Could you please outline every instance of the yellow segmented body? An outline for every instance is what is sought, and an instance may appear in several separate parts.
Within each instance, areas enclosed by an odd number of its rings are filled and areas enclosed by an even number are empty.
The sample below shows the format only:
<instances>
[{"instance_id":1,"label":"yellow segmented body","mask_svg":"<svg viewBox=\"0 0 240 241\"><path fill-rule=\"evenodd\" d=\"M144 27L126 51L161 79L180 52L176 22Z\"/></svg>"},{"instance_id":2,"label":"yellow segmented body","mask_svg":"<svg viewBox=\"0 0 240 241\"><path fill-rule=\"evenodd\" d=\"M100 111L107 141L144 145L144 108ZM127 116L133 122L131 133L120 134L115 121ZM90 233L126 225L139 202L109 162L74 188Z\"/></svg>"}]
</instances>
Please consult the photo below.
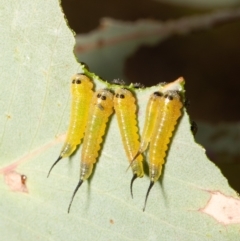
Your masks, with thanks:
<instances>
[{"instance_id":1,"label":"yellow segmented body","mask_svg":"<svg viewBox=\"0 0 240 241\"><path fill-rule=\"evenodd\" d=\"M149 152L149 169L150 185L146 196L144 208L143 210L145 210L147 198L151 189L154 184L159 178L161 174L162 170L162 165L164 164L167 150L174 130L176 126L178 120L181 115L181 109L183 106L179 93L176 91L166 91L162 97L159 103L159 111L153 133L150 143Z\"/></svg>"},{"instance_id":2,"label":"yellow segmented body","mask_svg":"<svg viewBox=\"0 0 240 241\"><path fill-rule=\"evenodd\" d=\"M75 195L82 184L84 180L88 179L92 172L93 166L99 154L100 146L102 142L102 138L105 133L107 123L111 114L113 113L113 98L114 94L108 89L104 89L96 92L93 97L90 106L85 134L82 147L82 151L80 167L80 179L75 189L73 194L68 208L68 212L70 212L71 205L73 201Z\"/></svg>"},{"instance_id":3,"label":"yellow segmented body","mask_svg":"<svg viewBox=\"0 0 240 241\"><path fill-rule=\"evenodd\" d=\"M92 92L93 85L92 81L86 76L82 74L76 74L72 79L72 84L71 89L72 97L71 114L69 127L67 133L66 139L60 155L63 157L68 157L73 153L76 148L76 146L80 144L82 138L83 138L87 122L88 115L90 103L93 95L93 90Z\"/></svg>"},{"instance_id":4,"label":"yellow segmented body","mask_svg":"<svg viewBox=\"0 0 240 241\"><path fill-rule=\"evenodd\" d=\"M160 112L157 119L149 149L149 172L150 180L154 182L158 180L161 174L162 166L165 162L164 159L166 155L166 151L168 150L168 146L170 142L170 139L177 123L177 121L181 115L181 109L183 106L182 102L178 93L174 91L167 91L161 99L159 107Z\"/></svg>"},{"instance_id":5,"label":"yellow segmented body","mask_svg":"<svg viewBox=\"0 0 240 241\"><path fill-rule=\"evenodd\" d=\"M113 94L109 89L104 89L96 92L94 95L90 106L89 113L85 135L82 147L81 163L80 180L86 180L91 174L93 166L99 154L100 146L102 142L102 137L105 133L106 125L110 116L113 112Z\"/></svg>"},{"instance_id":6,"label":"yellow segmented body","mask_svg":"<svg viewBox=\"0 0 240 241\"><path fill-rule=\"evenodd\" d=\"M72 77L71 92L72 96L71 111L70 122L67 133L65 141L60 153L58 159L54 162L49 171L48 176L53 168L62 158L70 156L74 152L76 148L80 143L82 138L83 138L87 122L89 108L90 104L93 94L92 87L93 89L93 84L90 78L83 74L77 74Z\"/></svg>"},{"instance_id":7,"label":"yellow segmented body","mask_svg":"<svg viewBox=\"0 0 240 241\"><path fill-rule=\"evenodd\" d=\"M136 118L136 102L135 98L132 93L128 90L124 88L119 88L115 91L114 102L114 107L116 114L124 147L129 162L131 162L134 157L139 149L140 146L138 130ZM141 154L132 162L131 167L133 172L137 177L141 177L144 175L142 162L143 158Z\"/></svg>"},{"instance_id":8,"label":"yellow segmented body","mask_svg":"<svg viewBox=\"0 0 240 241\"><path fill-rule=\"evenodd\" d=\"M141 142L139 152L137 153L142 153L146 150L151 139L153 134L154 128L156 126L156 122L158 115L160 112L160 103L162 100L162 95L164 95L160 92L154 92L150 97L148 102L145 117L145 121L143 131L141 138Z\"/></svg>"}]
</instances>

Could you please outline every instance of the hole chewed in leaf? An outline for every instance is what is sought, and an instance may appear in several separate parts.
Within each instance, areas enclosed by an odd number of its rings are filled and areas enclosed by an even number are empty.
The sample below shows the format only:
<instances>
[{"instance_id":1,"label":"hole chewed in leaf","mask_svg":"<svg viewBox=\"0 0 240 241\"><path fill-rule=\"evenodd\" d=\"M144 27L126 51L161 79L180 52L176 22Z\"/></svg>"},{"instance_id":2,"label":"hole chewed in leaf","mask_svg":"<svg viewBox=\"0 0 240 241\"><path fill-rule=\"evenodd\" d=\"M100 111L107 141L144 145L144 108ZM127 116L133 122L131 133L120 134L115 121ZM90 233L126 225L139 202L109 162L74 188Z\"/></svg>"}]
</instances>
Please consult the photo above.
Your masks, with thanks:
<instances>
[{"instance_id":1,"label":"hole chewed in leaf","mask_svg":"<svg viewBox=\"0 0 240 241\"><path fill-rule=\"evenodd\" d=\"M6 173L5 172L4 177L5 183L8 185L11 190L17 192L21 192L28 193L28 189L26 185L27 180L25 175L20 174L14 171L11 171Z\"/></svg>"},{"instance_id":2,"label":"hole chewed in leaf","mask_svg":"<svg viewBox=\"0 0 240 241\"><path fill-rule=\"evenodd\" d=\"M209 200L207 204L204 208L200 209L200 211L207 214L211 216L219 222L225 224L223 225L235 224L239 223L240 225L240 199L237 199L229 196L225 196L225 195L219 192L211 192L212 195Z\"/></svg>"}]
</instances>

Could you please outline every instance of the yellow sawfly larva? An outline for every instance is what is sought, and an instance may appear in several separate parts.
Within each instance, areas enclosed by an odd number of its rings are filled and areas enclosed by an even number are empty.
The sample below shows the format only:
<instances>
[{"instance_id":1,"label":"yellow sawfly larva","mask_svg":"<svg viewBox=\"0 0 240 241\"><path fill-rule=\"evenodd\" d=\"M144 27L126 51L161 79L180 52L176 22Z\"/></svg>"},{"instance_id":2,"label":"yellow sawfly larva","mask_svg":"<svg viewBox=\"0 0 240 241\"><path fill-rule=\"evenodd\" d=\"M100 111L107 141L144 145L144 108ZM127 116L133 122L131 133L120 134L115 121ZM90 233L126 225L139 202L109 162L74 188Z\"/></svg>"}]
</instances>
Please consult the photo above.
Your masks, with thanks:
<instances>
[{"instance_id":1,"label":"yellow sawfly larva","mask_svg":"<svg viewBox=\"0 0 240 241\"><path fill-rule=\"evenodd\" d=\"M114 103L114 107L116 114L119 127L125 152L130 163L139 149L140 144L136 116L136 100L131 91L125 88L118 88L115 90ZM143 159L142 155L138 155L135 160L131 163L131 167L133 172L133 176L131 181L130 186L131 195L133 196L132 191L132 185L134 180L138 177L143 177L144 174L143 169L142 161Z\"/></svg>"},{"instance_id":2,"label":"yellow sawfly larva","mask_svg":"<svg viewBox=\"0 0 240 241\"><path fill-rule=\"evenodd\" d=\"M163 93L156 91L150 97L147 106L145 116L145 121L142 135L141 136L141 140L140 147L137 153L133 159L131 161L130 165L136 159L138 155L142 154L148 147L148 146L153 134L154 128L156 124L157 117L159 113L160 108L159 108L161 100Z\"/></svg>"},{"instance_id":3,"label":"yellow sawfly larva","mask_svg":"<svg viewBox=\"0 0 240 241\"><path fill-rule=\"evenodd\" d=\"M51 171L56 164L63 158L70 156L74 152L76 148L80 143L82 138L83 138L87 122L88 115L90 103L93 95L92 87L93 89L93 83L90 78L83 74L77 74L72 77L71 92L72 96L71 111L70 122L67 133L65 141L58 158L53 164L50 169L48 175L49 176Z\"/></svg>"},{"instance_id":4,"label":"yellow sawfly larva","mask_svg":"<svg viewBox=\"0 0 240 241\"><path fill-rule=\"evenodd\" d=\"M149 152L149 170L150 184L146 196L143 211L145 210L148 197L150 191L154 184L159 178L161 174L162 168L163 163L164 165L167 150L168 150L171 138L174 130L177 124L177 121L181 115L181 110L183 106L182 100L180 95L178 91L170 90L164 93L159 104L159 111L153 133L150 143Z\"/></svg>"},{"instance_id":5,"label":"yellow sawfly larva","mask_svg":"<svg viewBox=\"0 0 240 241\"><path fill-rule=\"evenodd\" d=\"M110 116L113 112L113 97L114 95L111 90L107 89L103 89L97 91L94 95L90 105L87 123L85 134L82 146L81 160L80 167L80 179L73 193L68 209L68 214L70 211L71 205L73 201L75 195L82 184L84 180L88 179L92 172L93 166L96 161L99 154L100 146L102 142L102 138L105 134L106 126Z\"/></svg>"},{"instance_id":6,"label":"yellow sawfly larva","mask_svg":"<svg viewBox=\"0 0 240 241\"><path fill-rule=\"evenodd\" d=\"M143 153L147 149L152 136L155 125L159 111L159 104L161 100L161 98L163 94L164 86L171 89L172 88L178 88L179 90L179 86L184 80L180 78L175 81L171 83L169 83L163 82L159 83L160 89L162 91L157 91L152 94L149 99L146 110L145 115L145 121L142 135L141 136L141 142L140 147L138 151L133 159L130 163L130 167L132 162L135 160L138 155Z\"/></svg>"}]
</instances>

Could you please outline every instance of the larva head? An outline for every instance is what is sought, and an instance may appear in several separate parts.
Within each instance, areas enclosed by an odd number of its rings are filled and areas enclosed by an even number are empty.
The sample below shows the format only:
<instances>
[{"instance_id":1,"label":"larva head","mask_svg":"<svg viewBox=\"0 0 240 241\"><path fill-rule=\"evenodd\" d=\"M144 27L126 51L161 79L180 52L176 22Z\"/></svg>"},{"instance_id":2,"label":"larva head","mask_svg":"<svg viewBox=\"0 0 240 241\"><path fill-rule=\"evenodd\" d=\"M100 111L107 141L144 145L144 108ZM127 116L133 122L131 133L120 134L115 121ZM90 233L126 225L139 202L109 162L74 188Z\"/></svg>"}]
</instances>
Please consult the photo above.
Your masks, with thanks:
<instances>
[{"instance_id":1,"label":"larva head","mask_svg":"<svg viewBox=\"0 0 240 241\"><path fill-rule=\"evenodd\" d=\"M93 100L94 104L95 105L99 106L99 109L102 110L111 110L113 107L113 99L114 95L111 90L107 89L103 89L95 92Z\"/></svg>"},{"instance_id":2,"label":"larva head","mask_svg":"<svg viewBox=\"0 0 240 241\"><path fill-rule=\"evenodd\" d=\"M132 105L132 101L129 100L134 99L135 102L135 99L133 95L130 90L129 90L125 88L120 88L116 90L115 89L114 103L119 103L120 101L123 105L124 102L124 106L131 105Z\"/></svg>"},{"instance_id":3,"label":"larva head","mask_svg":"<svg viewBox=\"0 0 240 241\"><path fill-rule=\"evenodd\" d=\"M71 87L72 95L75 96L79 96L84 94L85 92L86 91L91 90L93 87L93 83L91 79L85 75L78 73L80 74L75 74L72 78L72 83Z\"/></svg>"},{"instance_id":4,"label":"larva head","mask_svg":"<svg viewBox=\"0 0 240 241\"><path fill-rule=\"evenodd\" d=\"M168 101L177 100L177 101L181 101L181 96L179 92L180 91L170 90L168 91L167 91L163 93L163 97Z\"/></svg>"}]
</instances>

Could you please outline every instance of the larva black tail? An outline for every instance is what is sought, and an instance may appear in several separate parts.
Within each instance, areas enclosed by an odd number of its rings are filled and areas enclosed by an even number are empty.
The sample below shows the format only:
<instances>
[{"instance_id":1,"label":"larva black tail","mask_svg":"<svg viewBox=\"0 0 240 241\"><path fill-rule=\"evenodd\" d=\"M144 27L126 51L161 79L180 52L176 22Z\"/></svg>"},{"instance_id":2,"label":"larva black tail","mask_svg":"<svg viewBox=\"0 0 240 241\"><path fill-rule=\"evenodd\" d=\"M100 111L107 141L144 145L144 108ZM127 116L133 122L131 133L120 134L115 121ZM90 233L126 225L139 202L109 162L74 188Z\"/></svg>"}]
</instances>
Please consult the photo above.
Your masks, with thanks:
<instances>
[{"instance_id":1,"label":"larva black tail","mask_svg":"<svg viewBox=\"0 0 240 241\"><path fill-rule=\"evenodd\" d=\"M49 177L50 173L53 168L62 158L62 156L59 156L58 158L53 164L50 169L48 173L47 178Z\"/></svg>"},{"instance_id":2,"label":"larva black tail","mask_svg":"<svg viewBox=\"0 0 240 241\"><path fill-rule=\"evenodd\" d=\"M134 161L141 153L139 150L137 153L132 160L131 160L129 165L127 169L126 170L127 172L129 168L130 168Z\"/></svg>"},{"instance_id":3,"label":"larva black tail","mask_svg":"<svg viewBox=\"0 0 240 241\"><path fill-rule=\"evenodd\" d=\"M136 173L135 173L132 178L131 180L130 187L131 195L133 199L133 193L132 188L134 180L138 177Z\"/></svg>"},{"instance_id":4,"label":"larva black tail","mask_svg":"<svg viewBox=\"0 0 240 241\"><path fill-rule=\"evenodd\" d=\"M75 189L70 202L68 209L68 214L70 211L70 210L73 200L75 196L75 195L82 184L83 182L84 181L80 179Z\"/></svg>"},{"instance_id":5,"label":"larva black tail","mask_svg":"<svg viewBox=\"0 0 240 241\"><path fill-rule=\"evenodd\" d=\"M145 210L147 201L150 191L154 184L154 181L150 181L150 183L146 196L144 205L143 210L144 212Z\"/></svg>"}]
</instances>

